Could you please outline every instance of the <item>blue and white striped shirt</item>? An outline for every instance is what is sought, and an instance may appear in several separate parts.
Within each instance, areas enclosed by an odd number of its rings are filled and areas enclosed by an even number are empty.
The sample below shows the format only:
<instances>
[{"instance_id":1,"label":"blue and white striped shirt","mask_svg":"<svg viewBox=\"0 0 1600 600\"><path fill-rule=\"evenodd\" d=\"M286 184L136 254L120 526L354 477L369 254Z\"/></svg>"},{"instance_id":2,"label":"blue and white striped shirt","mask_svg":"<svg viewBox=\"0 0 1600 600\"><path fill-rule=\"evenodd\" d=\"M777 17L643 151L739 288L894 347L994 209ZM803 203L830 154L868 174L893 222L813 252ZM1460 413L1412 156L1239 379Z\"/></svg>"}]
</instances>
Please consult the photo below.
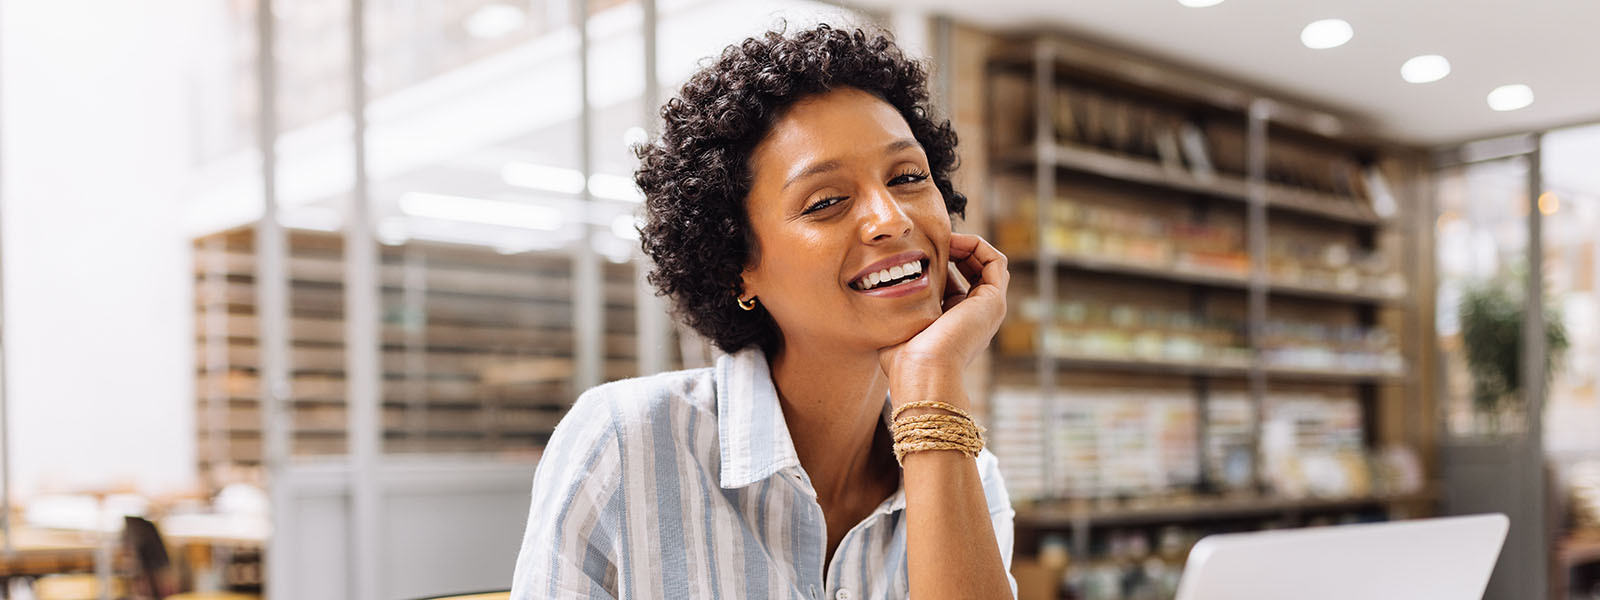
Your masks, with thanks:
<instances>
[{"instance_id":1,"label":"blue and white striped shirt","mask_svg":"<svg viewBox=\"0 0 1600 600\"><path fill-rule=\"evenodd\" d=\"M555 431L534 476L529 520L515 571L512 598L663 598L840 600L902 598L908 596L904 486L846 534L824 572L826 525L809 477L799 463L763 353L752 349L720 357L713 367L608 383L583 394ZM1001 555L1009 572L1013 539L1013 512L994 456L984 450L977 461Z\"/></svg>"}]
</instances>

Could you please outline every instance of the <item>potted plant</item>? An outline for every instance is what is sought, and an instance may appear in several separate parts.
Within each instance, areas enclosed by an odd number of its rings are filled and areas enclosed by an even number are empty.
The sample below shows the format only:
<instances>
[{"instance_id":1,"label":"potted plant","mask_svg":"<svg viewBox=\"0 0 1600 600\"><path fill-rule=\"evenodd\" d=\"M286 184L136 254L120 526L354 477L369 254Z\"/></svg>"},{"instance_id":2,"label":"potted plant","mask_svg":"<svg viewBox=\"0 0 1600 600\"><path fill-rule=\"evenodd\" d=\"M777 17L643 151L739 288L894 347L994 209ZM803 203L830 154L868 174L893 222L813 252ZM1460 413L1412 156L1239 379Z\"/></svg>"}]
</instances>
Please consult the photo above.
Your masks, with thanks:
<instances>
[{"instance_id":1,"label":"potted plant","mask_svg":"<svg viewBox=\"0 0 1600 600\"><path fill-rule=\"evenodd\" d=\"M1505 415L1521 415L1523 407L1522 383L1524 296L1518 269L1509 274L1489 279L1468 286L1463 292L1458 309L1465 360L1473 379L1473 401L1481 432L1492 434L1509 433ZM1549 306L1545 310L1545 334L1547 350L1542 374L1548 381L1569 343L1558 309ZM1538 414L1528 418L1541 418Z\"/></svg>"}]
</instances>

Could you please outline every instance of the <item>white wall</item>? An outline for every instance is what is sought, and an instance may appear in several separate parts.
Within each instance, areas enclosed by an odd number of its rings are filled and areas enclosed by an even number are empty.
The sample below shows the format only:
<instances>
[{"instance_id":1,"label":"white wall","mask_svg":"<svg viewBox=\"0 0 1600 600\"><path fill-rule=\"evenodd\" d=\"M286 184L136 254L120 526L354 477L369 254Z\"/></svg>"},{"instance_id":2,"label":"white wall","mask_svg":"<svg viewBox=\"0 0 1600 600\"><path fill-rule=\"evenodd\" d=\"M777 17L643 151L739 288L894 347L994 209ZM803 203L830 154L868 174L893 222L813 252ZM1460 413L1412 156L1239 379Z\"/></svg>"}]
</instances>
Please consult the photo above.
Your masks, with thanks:
<instances>
[{"instance_id":1,"label":"white wall","mask_svg":"<svg viewBox=\"0 0 1600 600\"><path fill-rule=\"evenodd\" d=\"M10 417L8 436L15 499L43 492L129 485L156 493L194 484L195 472L190 256L180 225L190 139L182 65L192 30L183 15L195 15L194 0L121 1L117 0L0 0L0 219L3 235L6 368Z\"/></svg>"}]
</instances>

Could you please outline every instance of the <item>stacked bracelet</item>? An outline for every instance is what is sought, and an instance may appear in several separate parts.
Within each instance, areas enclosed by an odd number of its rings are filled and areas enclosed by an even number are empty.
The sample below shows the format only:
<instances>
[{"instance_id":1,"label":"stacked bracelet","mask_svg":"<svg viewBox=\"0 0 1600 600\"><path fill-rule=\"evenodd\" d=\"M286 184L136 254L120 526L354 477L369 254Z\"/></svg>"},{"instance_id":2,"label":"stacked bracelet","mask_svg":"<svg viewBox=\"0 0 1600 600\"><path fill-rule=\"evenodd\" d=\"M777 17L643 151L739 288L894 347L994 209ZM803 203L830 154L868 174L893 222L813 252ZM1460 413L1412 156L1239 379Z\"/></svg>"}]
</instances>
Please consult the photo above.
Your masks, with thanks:
<instances>
[{"instance_id":1,"label":"stacked bracelet","mask_svg":"<svg viewBox=\"0 0 1600 600\"><path fill-rule=\"evenodd\" d=\"M983 431L965 410L947 403L936 401L913 401L899 407L891 414L893 446L897 461L903 465L903 457L909 453L928 450L954 450L975 457L984 446ZM931 408L945 411L952 414L928 414L901 418L901 413L912 408Z\"/></svg>"}]
</instances>

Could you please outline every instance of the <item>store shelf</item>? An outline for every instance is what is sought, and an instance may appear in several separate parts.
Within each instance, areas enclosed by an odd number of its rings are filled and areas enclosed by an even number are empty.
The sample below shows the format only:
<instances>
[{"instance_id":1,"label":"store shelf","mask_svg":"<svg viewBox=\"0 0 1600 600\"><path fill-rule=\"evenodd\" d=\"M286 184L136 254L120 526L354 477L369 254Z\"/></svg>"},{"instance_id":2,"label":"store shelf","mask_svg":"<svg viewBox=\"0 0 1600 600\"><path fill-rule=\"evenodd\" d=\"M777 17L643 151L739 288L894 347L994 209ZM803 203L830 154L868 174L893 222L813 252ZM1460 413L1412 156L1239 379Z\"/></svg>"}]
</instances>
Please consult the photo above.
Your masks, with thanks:
<instances>
[{"instance_id":1,"label":"store shelf","mask_svg":"<svg viewBox=\"0 0 1600 600\"><path fill-rule=\"evenodd\" d=\"M1265 497L1239 498L1207 498L1178 503L1161 503L1111 508L1100 508L1081 503L1075 504L1052 502L1018 509L1015 521L1018 526L1035 529L1062 529L1080 527L1128 526L1230 519L1239 519L1353 510L1403 503L1428 502L1437 499L1437 493L1426 491L1414 494L1321 499L1315 498L1293 499Z\"/></svg>"},{"instance_id":2,"label":"store shelf","mask_svg":"<svg viewBox=\"0 0 1600 600\"><path fill-rule=\"evenodd\" d=\"M1198 194L1247 204L1250 197L1249 185L1243 178L1221 174L1198 176L1187 170L1172 169L1151 161L1069 144L1054 144L1052 148L1054 166L1061 169L1178 192ZM1385 225L1389 221L1379 216L1369 207L1359 204L1360 199L1277 185L1265 185L1267 207L1272 210L1364 226ZM998 153L1000 162L1018 167L1031 167L1037 164L1039 152L1035 147L1022 147Z\"/></svg>"},{"instance_id":3,"label":"store shelf","mask_svg":"<svg viewBox=\"0 0 1600 600\"><path fill-rule=\"evenodd\" d=\"M1269 283L1267 290L1269 294L1310 299L1376 305L1397 305L1404 301L1404 297L1368 292L1339 290L1321 287L1279 283Z\"/></svg>"},{"instance_id":4,"label":"store shelf","mask_svg":"<svg viewBox=\"0 0 1600 600\"><path fill-rule=\"evenodd\" d=\"M1350 224L1370 226L1385 224L1386 220L1375 214L1371 208L1358 204L1359 199L1333 195L1269 184L1265 188L1268 208L1308 216L1325 218Z\"/></svg>"},{"instance_id":5,"label":"store shelf","mask_svg":"<svg viewBox=\"0 0 1600 600\"><path fill-rule=\"evenodd\" d=\"M1059 41L1045 36L999 48L992 57L992 169L1010 204L1001 204L992 233L1027 285L1013 286L1013 301L1027 317L1006 322L997 338L997 405L1004 405L1014 454L1031 457L1064 450L1034 441L1084 431L1114 431L1130 439L1160 439L1158 419L1141 420L1166 396L1213 399L1200 423L1216 418L1225 427L1200 427L1193 443L1207 459L1201 471L1219 469L1209 455L1217 438L1230 447L1259 445L1252 435L1268 418L1291 419L1298 432L1321 432L1316 444L1429 443L1388 425L1392 410L1370 410L1375 398L1415 397L1417 377L1400 370L1304 368L1325 365L1386 366L1415 361L1404 356L1412 311L1396 311L1415 296L1388 292L1420 288L1400 260L1410 225L1376 211L1363 189L1406 157L1390 157L1379 141L1255 130L1250 107L1259 97L1238 88L1161 69L1106 69L1078 52L1060 53ZM1129 484L1125 503L1060 500L1020 509L1018 527L1075 529L1074 550L1094 560L1085 530L1097 526L1192 524L1220 518L1242 525L1403 505L1427 515L1438 494L1318 498L1196 496ZM1040 460L1016 466L1028 497L1059 486ZM1191 482L1189 461L1177 466L1148 462L1149 481ZM1046 414L1068 414L1066 431L1046 431L1037 417ZM1105 453L1082 453L1085 469L1107 469ZM1046 306L1033 294L1052 280L1056 297ZM1078 408L1093 401L1113 406L1100 413ZM1271 473L1260 472L1256 483L1271 486ZM1039 327L1044 315L1056 315L1048 328Z\"/></svg>"},{"instance_id":6,"label":"store shelf","mask_svg":"<svg viewBox=\"0 0 1600 600\"><path fill-rule=\"evenodd\" d=\"M1243 179L1219 174L1211 177L1199 177L1186 170L1174 170L1150 161L1118 155L1103 151L1074 145L1057 144L1052 147L1054 158L1053 164L1058 168L1180 192L1201 194L1244 203L1248 197L1247 187ZM1032 147L1024 147L1001 153L1000 158L1002 162L1020 167L1031 167L1037 164L1038 150Z\"/></svg>"},{"instance_id":7,"label":"store shelf","mask_svg":"<svg viewBox=\"0 0 1600 600\"><path fill-rule=\"evenodd\" d=\"M1388 384L1403 383L1407 380L1405 374L1379 371L1309 369L1286 367L1270 366L1265 369L1269 379L1292 381L1338 383L1361 383Z\"/></svg>"},{"instance_id":8,"label":"store shelf","mask_svg":"<svg viewBox=\"0 0 1600 600\"><path fill-rule=\"evenodd\" d=\"M1055 367L1063 370L1116 372L1134 374L1160 374L1180 376L1202 376L1228 378L1246 378L1252 370L1252 366L1213 361L1186 361L1148 358L1092 356L1054 356ZM1405 374L1376 371L1311 369L1269 366L1262 369L1269 380L1338 383L1371 383L1376 384L1401 383L1406 381ZM1037 357L1012 356L1002 359L1008 368L1025 370L1037 367Z\"/></svg>"},{"instance_id":9,"label":"store shelf","mask_svg":"<svg viewBox=\"0 0 1600 600\"><path fill-rule=\"evenodd\" d=\"M1248 290L1249 282L1245 276L1206 273L1202 271L1186 271L1170 267L1149 265L1072 255L1058 255L1053 258L1057 267L1095 273L1127 276L1228 289ZM1037 255L1027 255L1014 259L1018 265L1031 266L1038 263L1041 258Z\"/></svg>"},{"instance_id":10,"label":"store shelf","mask_svg":"<svg viewBox=\"0 0 1600 600\"><path fill-rule=\"evenodd\" d=\"M1251 283L1246 276L1177 269L1173 267L1153 265L1074 255L1056 255L1054 260L1058 268L1099 274L1116 275L1162 281L1204 286L1221 289L1248 290ZM1404 297L1368 292L1340 290L1311 286L1277 283L1267 285L1268 295L1337 302L1382 306L1398 305L1404 301ZM1012 259L1019 267L1030 267L1040 262L1039 255L1023 255Z\"/></svg>"},{"instance_id":11,"label":"store shelf","mask_svg":"<svg viewBox=\"0 0 1600 600\"><path fill-rule=\"evenodd\" d=\"M1057 368L1082 371L1107 371L1140 374L1158 373L1171 375L1233 377L1245 377L1250 371L1248 366L1218 362L1085 356L1058 356L1053 358ZM1011 357L1005 360L1011 366L1017 368L1033 368L1036 364L1036 358L1026 357Z\"/></svg>"}]
</instances>

